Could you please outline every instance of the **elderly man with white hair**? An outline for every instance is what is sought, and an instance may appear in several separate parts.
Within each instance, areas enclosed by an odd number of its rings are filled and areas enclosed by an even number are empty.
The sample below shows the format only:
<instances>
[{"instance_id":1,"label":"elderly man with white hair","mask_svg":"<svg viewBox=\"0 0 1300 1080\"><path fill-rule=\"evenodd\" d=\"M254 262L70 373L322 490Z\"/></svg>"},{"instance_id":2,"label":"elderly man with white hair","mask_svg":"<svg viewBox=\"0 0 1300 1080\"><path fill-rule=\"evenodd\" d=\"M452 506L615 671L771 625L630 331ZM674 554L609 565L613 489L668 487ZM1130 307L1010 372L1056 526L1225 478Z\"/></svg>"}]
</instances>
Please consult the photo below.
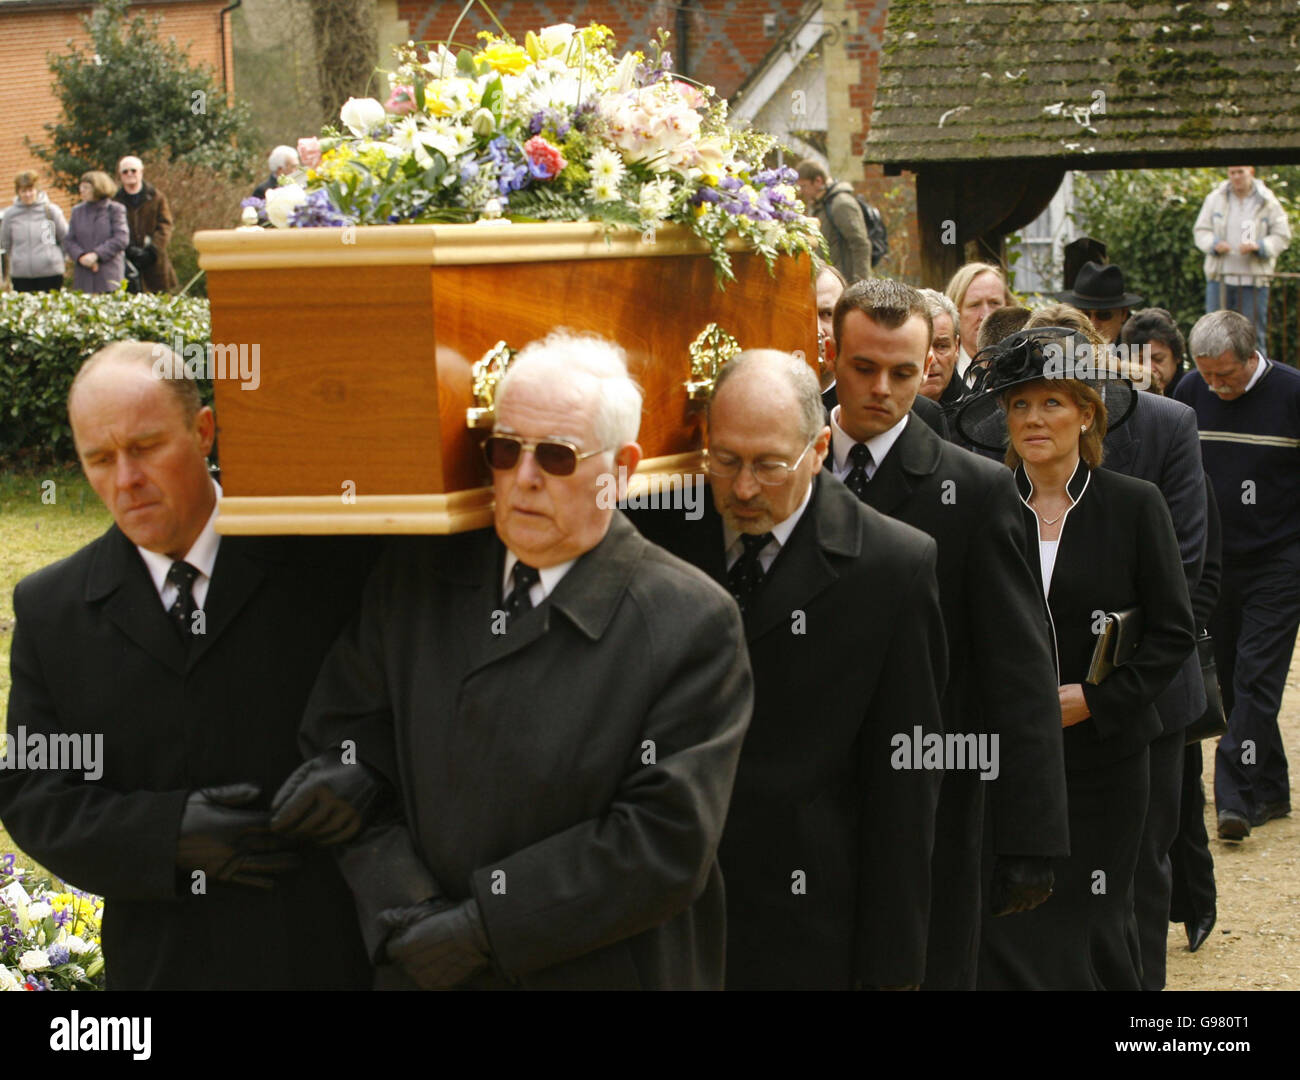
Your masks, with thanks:
<instances>
[{"instance_id":1,"label":"elderly man with white hair","mask_svg":"<svg viewBox=\"0 0 1300 1080\"><path fill-rule=\"evenodd\" d=\"M307 836L367 810L346 805L352 761L384 775L399 791L405 827L367 828L341 855L381 987L720 988L723 980L724 898L716 854L754 693L740 615L734 600L707 576L643 539L607 497L609 478L637 467L641 397L617 345L559 331L519 352L497 391L495 427L484 446L495 495L495 527L446 537L414 538L393 545L369 581L358 622L335 644L306 711L303 744L316 756L279 795L274 828Z\"/></svg>"},{"instance_id":2,"label":"elderly man with white hair","mask_svg":"<svg viewBox=\"0 0 1300 1080\"><path fill-rule=\"evenodd\" d=\"M269 176L253 190L253 198L265 199L268 191L279 186L280 177L296 172L300 165L297 152L293 146L279 145L274 148L268 158Z\"/></svg>"},{"instance_id":3,"label":"elderly man with white hair","mask_svg":"<svg viewBox=\"0 0 1300 1080\"><path fill-rule=\"evenodd\" d=\"M166 195L144 180L144 167L140 157L126 156L118 163L118 176L121 186L113 198L125 207L130 238L125 257L139 270L141 291L154 293L170 291L178 286L178 280L167 252L174 221Z\"/></svg>"}]
</instances>

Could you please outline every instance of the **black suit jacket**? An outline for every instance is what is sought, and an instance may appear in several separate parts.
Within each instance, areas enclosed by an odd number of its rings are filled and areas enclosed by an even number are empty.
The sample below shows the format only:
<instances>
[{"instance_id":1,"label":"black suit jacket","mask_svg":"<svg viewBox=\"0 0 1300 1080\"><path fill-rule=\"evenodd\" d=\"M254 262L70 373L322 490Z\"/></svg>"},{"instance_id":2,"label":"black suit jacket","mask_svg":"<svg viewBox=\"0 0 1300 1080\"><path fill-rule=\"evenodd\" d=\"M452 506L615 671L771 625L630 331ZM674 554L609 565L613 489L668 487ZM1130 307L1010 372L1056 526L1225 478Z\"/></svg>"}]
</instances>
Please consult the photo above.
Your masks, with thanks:
<instances>
[{"instance_id":1,"label":"black suit jacket","mask_svg":"<svg viewBox=\"0 0 1300 1080\"><path fill-rule=\"evenodd\" d=\"M930 892L929 862L940 773L891 768L895 735L941 731L938 707L947 669L934 572L935 542L860 505L842 484L824 471L816 477L810 502L745 615L745 632L756 683L754 718L745 742L720 857L728 888L727 983L729 988L832 988L920 983L923 975ZM677 510L641 512L633 518L648 536L722 582L726 576L722 520L709 497L701 520L689 521ZM794 891L796 871L805 874L806 892Z\"/></svg>"},{"instance_id":2,"label":"black suit jacket","mask_svg":"<svg viewBox=\"0 0 1300 1080\"><path fill-rule=\"evenodd\" d=\"M1108 469L1152 483L1159 488L1166 501L1178 540L1179 552L1189 596L1196 589L1204 567L1207 535L1207 510L1205 483L1195 411L1185 404L1147 392L1139 392L1135 411L1126 422L1106 435L1102 465ZM1197 654L1193 648L1155 702L1165 733L1181 730L1201 716L1206 706L1203 680Z\"/></svg>"},{"instance_id":3,"label":"black suit jacket","mask_svg":"<svg viewBox=\"0 0 1300 1080\"><path fill-rule=\"evenodd\" d=\"M1076 502L1064 517L1048 598L1062 685L1080 683L1092 716L1064 730L1067 769L1097 769L1142 751L1163 729L1154 703L1194 645L1193 618L1178 552L1178 542L1166 503L1154 485L1104 469L1090 470L1081 461L1067 488ZM1085 681L1096 640L1099 614L1137 606L1143 611L1144 629L1136 655L1094 687ZM1033 488L1022 467L1016 473L1026 530L1037 537L1037 518L1027 504ZM1033 560L1034 571L1041 587L1041 567Z\"/></svg>"},{"instance_id":4,"label":"black suit jacket","mask_svg":"<svg viewBox=\"0 0 1300 1080\"><path fill-rule=\"evenodd\" d=\"M208 881L206 895L192 895L188 877L178 886L174 855L182 810L190 790L248 780L261 786L263 808L301 759L296 738L302 710L325 652L355 607L371 550L368 543L223 537L204 606L206 630L186 652L135 546L115 527L79 552L20 581L13 596L16 616L8 718L9 730L103 734L103 776L92 782L78 772L0 772L0 818L24 851L69 882L106 897L103 938L108 984L114 988L365 988L371 981L350 896L329 855L308 849L302 870L283 877L271 892Z\"/></svg>"},{"instance_id":5,"label":"black suit jacket","mask_svg":"<svg viewBox=\"0 0 1300 1080\"><path fill-rule=\"evenodd\" d=\"M739 611L731 597L698 571L644 540L619 512L602 542L578 559L544 603L504 626L499 617L504 549L493 529L393 543L367 584L358 620L340 639L324 665L304 720L304 740L310 753L354 738L358 757L384 772L399 787L413 846L433 885L450 900L477 898L496 967L474 985L546 988L721 988L723 978L724 900L716 853L753 697ZM384 985L402 985L400 973L384 966ZM380 939L376 926L364 925L371 947ZM363 898L362 909L383 907Z\"/></svg>"},{"instance_id":6,"label":"black suit jacket","mask_svg":"<svg viewBox=\"0 0 1300 1080\"><path fill-rule=\"evenodd\" d=\"M1026 558L1026 539L1011 471L944 441L924 426L910 421L867 485L866 502L875 509L926 532L937 540L939 589L948 644L950 677L944 704L944 726L947 731L997 734L1000 771L996 780L984 781L972 770L954 771L944 778L933 864L937 890L931 929L926 986L937 989L973 987L978 931L984 793L988 792L992 853L1016 856L1056 856L1068 853L1068 830L1059 702L1044 605Z\"/></svg>"}]
</instances>

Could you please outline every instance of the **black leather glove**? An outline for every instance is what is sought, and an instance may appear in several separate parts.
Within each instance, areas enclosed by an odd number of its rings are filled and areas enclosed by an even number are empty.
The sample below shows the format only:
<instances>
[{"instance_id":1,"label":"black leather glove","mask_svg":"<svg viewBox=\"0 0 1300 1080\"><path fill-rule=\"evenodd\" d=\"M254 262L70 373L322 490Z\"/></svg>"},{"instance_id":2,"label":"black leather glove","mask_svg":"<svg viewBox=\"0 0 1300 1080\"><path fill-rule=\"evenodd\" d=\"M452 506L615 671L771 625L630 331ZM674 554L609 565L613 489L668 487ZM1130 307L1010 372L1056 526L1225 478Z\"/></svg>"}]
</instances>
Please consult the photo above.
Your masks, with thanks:
<instances>
[{"instance_id":1,"label":"black leather glove","mask_svg":"<svg viewBox=\"0 0 1300 1080\"><path fill-rule=\"evenodd\" d=\"M322 844L337 844L353 839L361 830L395 812L396 798L391 786L380 773L361 762L348 764L341 761L336 747L300 765L283 783L272 801L270 827L277 833L301 837Z\"/></svg>"},{"instance_id":2,"label":"black leather glove","mask_svg":"<svg viewBox=\"0 0 1300 1080\"><path fill-rule=\"evenodd\" d=\"M1054 874L1048 857L1036 856L1031 857L999 855L995 858L991 887L991 911L994 916L1002 916L1030 910L1047 900L1053 894Z\"/></svg>"},{"instance_id":3,"label":"black leather glove","mask_svg":"<svg viewBox=\"0 0 1300 1080\"><path fill-rule=\"evenodd\" d=\"M380 914L380 922L392 932L387 945L387 957L399 965L423 990L449 989L461 984L490 963L490 951L476 900L470 899L455 905L442 900L431 901L409 908L388 910Z\"/></svg>"},{"instance_id":4,"label":"black leather glove","mask_svg":"<svg viewBox=\"0 0 1300 1080\"><path fill-rule=\"evenodd\" d=\"M157 259L157 251L150 245L128 245L125 251L127 259L139 269L144 270L153 266Z\"/></svg>"},{"instance_id":5,"label":"black leather glove","mask_svg":"<svg viewBox=\"0 0 1300 1080\"><path fill-rule=\"evenodd\" d=\"M201 869L207 877L214 880L264 889L272 889L276 875L296 870L301 864L301 858L289 843L269 832L269 816L265 811L245 809L259 797L260 790L255 784L235 784L198 790L189 795L182 817L175 857L176 864L183 873Z\"/></svg>"}]
</instances>

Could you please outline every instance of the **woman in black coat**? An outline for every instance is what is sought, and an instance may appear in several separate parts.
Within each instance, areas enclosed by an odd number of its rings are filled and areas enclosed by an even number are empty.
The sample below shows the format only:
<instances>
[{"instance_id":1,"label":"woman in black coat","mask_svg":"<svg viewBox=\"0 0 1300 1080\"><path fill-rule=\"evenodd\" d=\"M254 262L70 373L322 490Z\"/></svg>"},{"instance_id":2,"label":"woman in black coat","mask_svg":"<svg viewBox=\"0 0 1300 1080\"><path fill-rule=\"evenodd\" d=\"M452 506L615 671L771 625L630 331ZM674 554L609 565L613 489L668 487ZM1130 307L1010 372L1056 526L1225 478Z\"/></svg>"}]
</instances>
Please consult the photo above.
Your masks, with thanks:
<instances>
[{"instance_id":1,"label":"woman in black coat","mask_svg":"<svg viewBox=\"0 0 1300 1080\"><path fill-rule=\"evenodd\" d=\"M1057 660L1072 854L1056 864L1053 896L1032 911L984 921L979 977L982 989L1140 989L1140 956L1132 910L1133 877L1149 794L1148 743L1163 730L1154 703L1193 646L1193 622L1174 528L1160 490L1146 482L1098 468L1109 416L1122 423L1132 407L1134 390L1125 380L1069 377L1092 369L1071 366L1069 350L1082 357L1089 343L1081 335L1058 327L1016 333L980 361L977 390L958 418L961 433L977 445L992 446L999 430L1009 435L1008 465L1014 467L1027 533L1039 556L1030 560L1044 591ZM1094 685L1087 682L1091 658L1109 612L1140 610L1143 624L1135 653Z\"/></svg>"}]
</instances>

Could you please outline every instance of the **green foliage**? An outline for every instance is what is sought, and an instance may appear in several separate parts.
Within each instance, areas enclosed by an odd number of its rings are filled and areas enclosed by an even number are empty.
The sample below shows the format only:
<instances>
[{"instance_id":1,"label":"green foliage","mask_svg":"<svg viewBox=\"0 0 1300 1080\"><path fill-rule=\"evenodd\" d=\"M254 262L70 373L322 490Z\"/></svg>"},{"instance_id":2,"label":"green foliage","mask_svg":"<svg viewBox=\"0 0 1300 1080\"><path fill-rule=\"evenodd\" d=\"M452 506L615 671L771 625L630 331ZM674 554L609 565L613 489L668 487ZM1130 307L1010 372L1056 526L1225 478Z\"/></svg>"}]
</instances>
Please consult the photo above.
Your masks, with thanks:
<instances>
[{"instance_id":1,"label":"green foliage","mask_svg":"<svg viewBox=\"0 0 1300 1080\"><path fill-rule=\"evenodd\" d=\"M209 67L193 67L184 49L172 37L165 42L158 37L159 19L150 24L141 15L127 20L127 0L104 0L84 22L93 41L85 49L70 45L67 52L48 56L54 89L63 107L59 123L44 125L50 141L42 146L26 140L33 153L48 163L57 185L75 193L80 175L96 168L114 175L117 161L130 153L143 158L183 159L241 179L252 178L255 162L252 120L247 105L228 106L225 93Z\"/></svg>"},{"instance_id":2,"label":"green foliage","mask_svg":"<svg viewBox=\"0 0 1300 1080\"><path fill-rule=\"evenodd\" d=\"M1193 228L1203 202L1211 190L1226 180L1226 169L1168 169L1081 174L1076 177L1073 219L1080 232L1105 242L1109 261L1123 268L1128 289L1144 297L1147 305L1169 309L1185 333L1204 312L1205 283L1204 256L1193 243ZM1256 169L1256 176L1275 194L1288 214L1293 230L1300 232L1300 166L1266 167ZM1293 314L1298 294L1288 286L1271 288L1269 356L1282 357L1282 292L1289 292ZM1300 241L1294 242L1279 258L1275 272L1300 272Z\"/></svg>"},{"instance_id":3,"label":"green foliage","mask_svg":"<svg viewBox=\"0 0 1300 1080\"><path fill-rule=\"evenodd\" d=\"M98 349L116 340L158 341L172 346L178 335L185 344L210 342L209 306L205 300L164 295L118 293L93 295L69 291L42 293L0 293L0 458L33 463L74 460L75 454L66 412L66 399L71 382L82 362Z\"/></svg>"}]
</instances>

